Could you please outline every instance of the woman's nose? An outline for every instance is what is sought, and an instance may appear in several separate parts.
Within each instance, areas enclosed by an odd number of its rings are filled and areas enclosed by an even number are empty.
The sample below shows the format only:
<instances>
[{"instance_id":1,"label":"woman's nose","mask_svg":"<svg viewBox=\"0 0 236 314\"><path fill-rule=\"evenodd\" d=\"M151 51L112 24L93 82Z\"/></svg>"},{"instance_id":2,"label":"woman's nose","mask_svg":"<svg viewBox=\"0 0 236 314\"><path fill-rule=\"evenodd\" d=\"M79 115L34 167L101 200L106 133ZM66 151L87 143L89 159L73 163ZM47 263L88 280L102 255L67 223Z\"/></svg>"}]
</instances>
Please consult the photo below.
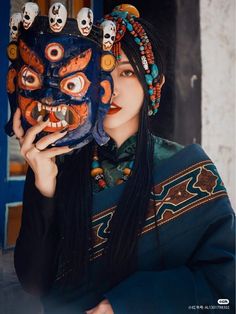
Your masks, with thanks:
<instances>
[{"instance_id":1,"label":"woman's nose","mask_svg":"<svg viewBox=\"0 0 236 314\"><path fill-rule=\"evenodd\" d=\"M114 89L112 94L112 98L115 98L118 94L118 93L117 89Z\"/></svg>"}]
</instances>

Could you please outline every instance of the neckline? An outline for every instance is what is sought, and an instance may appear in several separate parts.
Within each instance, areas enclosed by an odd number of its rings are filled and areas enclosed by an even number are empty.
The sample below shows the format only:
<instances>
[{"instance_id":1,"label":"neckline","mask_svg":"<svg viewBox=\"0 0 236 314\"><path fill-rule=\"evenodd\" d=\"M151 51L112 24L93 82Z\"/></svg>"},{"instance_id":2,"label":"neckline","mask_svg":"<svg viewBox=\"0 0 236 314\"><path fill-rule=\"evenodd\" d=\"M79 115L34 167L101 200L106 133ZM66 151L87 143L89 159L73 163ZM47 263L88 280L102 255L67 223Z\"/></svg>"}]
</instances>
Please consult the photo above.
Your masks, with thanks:
<instances>
[{"instance_id":1,"label":"neckline","mask_svg":"<svg viewBox=\"0 0 236 314\"><path fill-rule=\"evenodd\" d=\"M119 162L129 160L135 155L136 144L137 134L135 134L130 137L118 148L114 140L111 138L108 143L102 146L98 146L98 151L99 157L101 161L106 159L110 161L118 163Z\"/></svg>"},{"instance_id":2,"label":"neckline","mask_svg":"<svg viewBox=\"0 0 236 314\"><path fill-rule=\"evenodd\" d=\"M165 180L169 177L180 172L181 171L195 164L200 161L209 160L209 158L200 145L195 143L186 146L181 150L174 155L167 159L165 159L156 166L155 165L153 171L155 175L154 178L154 184L157 184ZM93 193L93 194L97 201L98 200L104 201L106 199L105 195L109 194L114 192L113 197L114 195L114 206L119 198L120 192L122 192L125 186L125 183L108 188L98 192Z\"/></svg>"}]
</instances>

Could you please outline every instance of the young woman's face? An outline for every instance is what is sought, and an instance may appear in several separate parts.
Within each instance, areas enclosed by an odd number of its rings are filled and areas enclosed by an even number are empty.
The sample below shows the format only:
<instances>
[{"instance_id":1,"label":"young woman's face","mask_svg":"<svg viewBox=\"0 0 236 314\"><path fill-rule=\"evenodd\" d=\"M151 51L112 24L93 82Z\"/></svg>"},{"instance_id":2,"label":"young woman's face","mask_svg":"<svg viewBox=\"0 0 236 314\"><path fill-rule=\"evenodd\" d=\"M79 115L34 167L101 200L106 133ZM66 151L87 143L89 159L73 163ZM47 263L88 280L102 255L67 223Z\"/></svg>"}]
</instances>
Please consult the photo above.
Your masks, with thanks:
<instances>
[{"instance_id":1,"label":"young woman's face","mask_svg":"<svg viewBox=\"0 0 236 314\"><path fill-rule=\"evenodd\" d=\"M104 128L111 129L116 128L122 126L129 127L129 123L137 122L138 124L140 110L142 106L144 98L144 93L143 88L141 84L135 74L134 70L129 61L125 53L121 50L121 59L117 63L116 67L111 74L114 82L114 92L111 101L111 106L104 120Z\"/></svg>"}]
</instances>

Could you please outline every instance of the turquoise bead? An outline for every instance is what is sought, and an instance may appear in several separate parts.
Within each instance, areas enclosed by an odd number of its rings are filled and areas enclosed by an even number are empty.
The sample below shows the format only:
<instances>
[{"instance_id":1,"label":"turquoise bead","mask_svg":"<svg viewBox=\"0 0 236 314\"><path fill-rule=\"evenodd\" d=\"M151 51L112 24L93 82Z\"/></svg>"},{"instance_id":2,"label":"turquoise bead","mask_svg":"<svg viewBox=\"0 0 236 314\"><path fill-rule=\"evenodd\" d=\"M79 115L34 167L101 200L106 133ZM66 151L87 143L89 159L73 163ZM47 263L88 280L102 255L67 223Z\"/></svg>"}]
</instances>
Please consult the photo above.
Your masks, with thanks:
<instances>
[{"instance_id":1,"label":"turquoise bead","mask_svg":"<svg viewBox=\"0 0 236 314\"><path fill-rule=\"evenodd\" d=\"M129 168L132 169L134 164L134 161L131 161L129 164Z\"/></svg>"},{"instance_id":2,"label":"turquoise bead","mask_svg":"<svg viewBox=\"0 0 236 314\"><path fill-rule=\"evenodd\" d=\"M92 162L92 167L93 169L98 168L100 167L99 162L95 160L93 161Z\"/></svg>"},{"instance_id":3,"label":"turquoise bead","mask_svg":"<svg viewBox=\"0 0 236 314\"><path fill-rule=\"evenodd\" d=\"M153 114L156 114L158 112L158 108L156 108L153 110Z\"/></svg>"},{"instance_id":4,"label":"turquoise bead","mask_svg":"<svg viewBox=\"0 0 236 314\"><path fill-rule=\"evenodd\" d=\"M131 24L129 23L127 23L127 28L130 32L133 31L133 28Z\"/></svg>"},{"instance_id":5,"label":"turquoise bead","mask_svg":"<svg viewBox=\"0 0 236 314\"><path fill-rule=\"evenodd\" d=\"M145 47L141 46L139 47L140 51L143 51L145 49L143 48Z\"/></svg>"},{"instance_id":6,"label":"turquoise bead","mask_svg":"<svg viewBox=\"0 0 236 314\"><path fill-rule=\"evenodd\" d=\"M153 89L149 89L148 93L149 91L149 95L153 95Z\"/></svg>"},{"instance_id":7,"label":"turquoise bead","mask_svg":"<svg viewBox=\"0 0 236 314\"><path fill-rule=\"evenodd\" d=\"M158 68L156 64L153 64L152 66L151 73L153 78L156 78L158 76L159 72Z\"/></svg>"},{"instance_id":8,"label":"turquoise bead","mask_svg":"<svg viewBox=\"0 0 236 314\"><path fill-rule=\"evenodd\" d=\"M114 11L110 14L113 16L117 16L123 18L121 19L126 19L126 18L128 14L128 12L123 12L125 11L121 12L123 11Z\"/></svg>"},{"instance_id":9,"label":"turquoise bead","mask_svg":"<svg viewBox=\"0 0 236 314\"><path fill-rule=\"evenodd\" d=\"M152 84L153 79L152 75L148 74L146 74L145 77L147 84L150 85Z\"/></svg>"},{"instance_id":10,"label":"turquoise bead","mask_svg":"<svg viewBox=\"0 0 236 314\"><path fill-rule=\"evenodd\" d=\"M140 44L141 40L137 37L134 38L136 39L134 39L137 44Z\"/></svg>"}]
</instances>

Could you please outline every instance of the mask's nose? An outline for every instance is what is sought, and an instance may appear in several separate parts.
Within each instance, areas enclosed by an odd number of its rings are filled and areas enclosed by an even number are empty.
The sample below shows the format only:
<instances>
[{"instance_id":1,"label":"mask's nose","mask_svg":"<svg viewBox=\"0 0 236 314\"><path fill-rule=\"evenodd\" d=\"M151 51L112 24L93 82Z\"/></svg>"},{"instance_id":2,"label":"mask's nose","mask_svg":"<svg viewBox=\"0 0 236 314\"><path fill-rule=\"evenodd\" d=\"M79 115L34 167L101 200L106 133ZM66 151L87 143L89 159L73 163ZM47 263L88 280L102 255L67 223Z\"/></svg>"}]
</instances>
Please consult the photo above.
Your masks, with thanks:
<instances>
[{"instance_id":1,"label":"mask's nose","mask_svg":"<svg viewBox=\"0 0 236 314\"><path fill-rule=\"evenodd\" d=\"M47 105L52 105L50 106L57 105L63 103L67 103L70 99L70 97L65 94L61 92L59 88L55 88L49 87L43 89L42 92L41 102Z\"/></svg>"},{"instance_id":2,"label":"mask's nose","mask_svg":"<svg viewBox=\"0 0 236 314\"><path fill-rule=\"evenodd\" d=\"M53 97L49 96L47 97L43 97L41 100L41 102L47 105L52 105L53 101Z\"/></svg>"}]
</instances>

